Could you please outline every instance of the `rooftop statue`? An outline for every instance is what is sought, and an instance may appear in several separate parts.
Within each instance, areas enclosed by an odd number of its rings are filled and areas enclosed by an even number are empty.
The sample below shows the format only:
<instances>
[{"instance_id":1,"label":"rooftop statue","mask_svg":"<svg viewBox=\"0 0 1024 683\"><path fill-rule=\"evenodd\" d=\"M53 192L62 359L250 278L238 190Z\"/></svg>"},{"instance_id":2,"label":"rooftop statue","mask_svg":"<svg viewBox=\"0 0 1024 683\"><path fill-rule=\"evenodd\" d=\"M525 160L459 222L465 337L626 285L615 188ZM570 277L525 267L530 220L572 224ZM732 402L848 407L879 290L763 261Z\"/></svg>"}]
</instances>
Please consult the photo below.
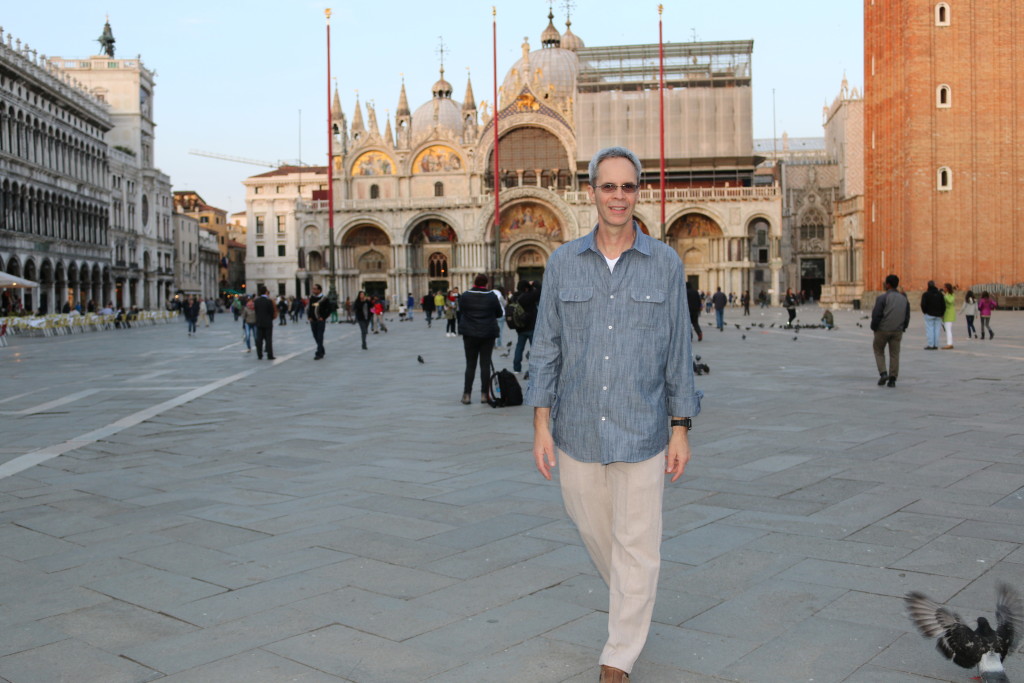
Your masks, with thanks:
<instances>
[{"instance_id":1,"label":"rooftop statue","mask_svg":"<svg viewBox=\"0 0 1024 683\"><path fill-rule=\"evenodd\" d=\"M101 46L101 52L109 57L113 58L115 54L115 50L114 45L115 41L108 19L104 26L102 35L97 40Z\"/></svg>"}]
</instances>

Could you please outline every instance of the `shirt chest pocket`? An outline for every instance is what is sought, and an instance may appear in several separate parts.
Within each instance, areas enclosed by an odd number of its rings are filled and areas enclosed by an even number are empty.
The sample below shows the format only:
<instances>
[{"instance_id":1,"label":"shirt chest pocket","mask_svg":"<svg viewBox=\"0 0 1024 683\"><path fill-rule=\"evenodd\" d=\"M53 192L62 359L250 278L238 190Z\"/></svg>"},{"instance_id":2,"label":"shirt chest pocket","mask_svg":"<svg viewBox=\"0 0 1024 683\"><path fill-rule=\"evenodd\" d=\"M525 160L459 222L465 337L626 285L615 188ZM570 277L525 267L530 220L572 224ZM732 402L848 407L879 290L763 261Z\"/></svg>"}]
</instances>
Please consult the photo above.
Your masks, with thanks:
<instances>
[{"instance_id":1,"label":"shirt chest pocket","mask_svg":"<svg viewBox=\"0 0 1024 683\"><path fill-rule=\"evenodd\" d=\"M593 298L593 287L575 287L561 289L558 293L562 315L562 323L565 328L578 330L584 329L593 313L592 307L589 305Z\"/></svg>"},{"instance_id":2,"label":"shirt chest pocket","mask_svg":"<svg viewBox=\"0 0 1024 683\"><path fill-rule=\"evenodd\" d=\"M629 326L639 329L654 329L664 324L667 320L666 292L662 290L650 289L635 289L631 291L626 321Z\"/></svg>"}]
</instances>

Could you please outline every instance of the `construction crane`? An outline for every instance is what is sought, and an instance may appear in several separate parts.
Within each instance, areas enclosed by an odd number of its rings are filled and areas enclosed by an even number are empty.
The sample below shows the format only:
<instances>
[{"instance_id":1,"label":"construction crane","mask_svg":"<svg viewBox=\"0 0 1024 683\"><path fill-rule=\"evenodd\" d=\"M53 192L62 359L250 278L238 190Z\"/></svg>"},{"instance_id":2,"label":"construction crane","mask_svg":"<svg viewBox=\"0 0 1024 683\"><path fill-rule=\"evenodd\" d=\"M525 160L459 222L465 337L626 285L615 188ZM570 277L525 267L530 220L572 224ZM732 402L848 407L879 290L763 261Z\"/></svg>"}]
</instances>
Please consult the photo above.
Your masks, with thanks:
<instances>
[{"instance_id":1,"label":"construction crane","mask_svg":"<svg viewBox=\"0 0 1024 683\"><path fill-rule=\"evenodd\" d=\"M278 168L284 166L309 166L301 161L280 160L276 162L272 162L227 155L194 149L190 149L189 154L246 164L274 168Z\"/></svg>"}]
</instances>

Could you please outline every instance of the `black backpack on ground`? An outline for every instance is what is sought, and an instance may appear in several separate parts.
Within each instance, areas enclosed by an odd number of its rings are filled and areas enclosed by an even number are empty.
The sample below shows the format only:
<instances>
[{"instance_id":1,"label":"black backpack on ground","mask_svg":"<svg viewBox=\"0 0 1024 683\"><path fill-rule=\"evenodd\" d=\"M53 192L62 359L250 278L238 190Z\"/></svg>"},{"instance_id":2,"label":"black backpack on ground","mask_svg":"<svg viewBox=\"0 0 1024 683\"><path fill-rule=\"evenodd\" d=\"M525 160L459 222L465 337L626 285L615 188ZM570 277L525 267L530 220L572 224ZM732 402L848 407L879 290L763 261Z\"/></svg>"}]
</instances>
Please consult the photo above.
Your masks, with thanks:
<instances>
[{"instance_id":1,"label":"black backpack on ground","mask_svg":"<svg viewBox=\"0 0 1024 683\"><path fill-rule=\"evenodd\" d=\"M516 406L523 405L523 396L521 387L515 375L507 369L495 372L492 365L492 372L489 383L489 404L493 408Z\"/></svg>"}]
</instances>

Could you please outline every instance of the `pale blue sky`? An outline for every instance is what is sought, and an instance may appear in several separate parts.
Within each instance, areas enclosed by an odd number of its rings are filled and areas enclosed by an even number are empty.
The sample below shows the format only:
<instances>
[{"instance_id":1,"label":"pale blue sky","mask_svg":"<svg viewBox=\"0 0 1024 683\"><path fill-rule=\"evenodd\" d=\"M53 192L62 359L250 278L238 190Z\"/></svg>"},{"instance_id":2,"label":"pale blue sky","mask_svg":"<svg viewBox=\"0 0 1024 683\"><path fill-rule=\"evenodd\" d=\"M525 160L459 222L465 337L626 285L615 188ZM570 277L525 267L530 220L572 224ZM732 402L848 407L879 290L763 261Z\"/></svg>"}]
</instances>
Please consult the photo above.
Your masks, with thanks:
<instances>
[{"instance_id":1,"label":"pale blue sky","mask_svg":"<svg viewBox=\"0 0 1024 683\"><path fill-rule=\"evenodd\" d=\"M535 50L547 21L548 2L544 0L468 0L428 2L417 0L324 2L255 0L244 2L180 0L158 3L122 0L59 0L49 3L5 2L0 14L3 30L49 56L78 57L96 55L106 13L110 16L118 57L140 56L155 71L156 165L171 177L175 189L197 190L208 202L231 212L244 209L243 178L269 169L187 154L192 148L260 160L295 160L319 164L326 161L326 45L324 8L331 6L332 75L336 77L345 112L351 121L357 89L361 102L374 101L382 130L386 110L395 111L403 72L412 110L427 100L437 76L439 35L446 45L445 76L454 86L453 98L462 100L469 66L476 100L492 101L492 5L497 5L499 82L520 54L524 35ZM754 137L771 138L773 129L772 89L775 93L776 133L797 137L822 136L822 106L836 97L845 71L851 86L863 90L863 4L858 0L732 0L728 2L666 1L663 17L665 42L753 39ZM575 0L571 28L589 46L658 42L657 2L626 0ZM565 13L560 0L554 6L556 27L564 31Z\"/></svg>"}]
</instances>

